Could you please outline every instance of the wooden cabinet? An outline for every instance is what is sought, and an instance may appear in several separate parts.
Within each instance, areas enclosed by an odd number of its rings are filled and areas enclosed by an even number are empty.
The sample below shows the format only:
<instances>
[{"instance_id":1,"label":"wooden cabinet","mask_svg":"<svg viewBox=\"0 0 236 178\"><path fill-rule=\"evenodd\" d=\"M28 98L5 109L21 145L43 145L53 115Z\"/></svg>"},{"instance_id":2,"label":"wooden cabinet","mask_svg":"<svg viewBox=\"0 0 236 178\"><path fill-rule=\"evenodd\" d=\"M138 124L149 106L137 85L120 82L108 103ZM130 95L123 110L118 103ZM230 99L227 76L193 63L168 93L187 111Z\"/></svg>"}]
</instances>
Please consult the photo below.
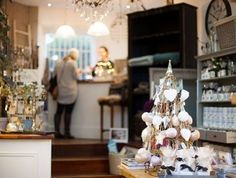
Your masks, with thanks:
<instances>
[{"instance_id":1,"label":"wooden cabinet","mask_svg":"<svg viewBox=\"0 0 236 178\"><path fill-rule=\"evenodd\" d=\"M175 52L179 53L179 60L173 64L173 68L196 68L196 61L194 57L197 53L196 7L183 3L157 8L141 12L136 12L128 15L128 57L129 59L142 56ZM143 66L134 66L128 68L129 82L129 131L130 139L133 140L135 136L140 136L136 133L135 129L139 130L135 124L141 125L135 118L139 110L142 113L144 103L150 98L147 90L140 92L134 90L139 86L140 82L145 82L149 83L149 67L167 67L168 58L164 61L156 61L153 65Z\"/></svg>"},{"instance_id":2,"label":"wooden cabinet","mask_svg":"<svg viewBox=\"0 0 236 178\"><path fill-rule=\"evenodd\" d=\"M236 144L236 109L235 105L232 105L230 99L231 94L236 91L236 51L236 46L231 48L225 49L220 51L209 54L196 57L197 61L198 68L197 95L197 125L201 133L201 140L230 147L231 146L226 144ZM222 66L226 65L226 66L223 72L219 72L222 68L217 71L208 70L210 67L206 67L206 63L209 66L212 62L219 60ZM232 60L234 66L230 66L231 62Z\"/></svg>"}]
</instances>

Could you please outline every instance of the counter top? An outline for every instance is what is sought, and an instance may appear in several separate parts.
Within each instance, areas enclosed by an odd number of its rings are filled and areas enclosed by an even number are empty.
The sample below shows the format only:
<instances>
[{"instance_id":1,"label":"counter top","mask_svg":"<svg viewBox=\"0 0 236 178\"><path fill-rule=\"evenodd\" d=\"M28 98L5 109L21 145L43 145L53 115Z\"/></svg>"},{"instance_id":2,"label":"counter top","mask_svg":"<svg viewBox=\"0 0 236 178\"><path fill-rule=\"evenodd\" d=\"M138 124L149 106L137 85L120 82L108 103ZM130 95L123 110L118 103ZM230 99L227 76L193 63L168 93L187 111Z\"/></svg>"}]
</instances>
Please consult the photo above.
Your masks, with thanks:
<instances>
[{"instance_id":1,"label":"counter top","mask_svg":"<svg viewBox=\"0 0 236 178\"><path fill-rule=\"evenodd\" d=\"M55 137L51 134L46 135L40 134L18 134L8 133L10 134L6 133L7 134L3 133L5 134L0 134L0 139L52 139Z\"/></svg>"},{"instance_id":2,"label":"counter top","mask_svg":"<svg viewBox=\"0 0 236 178\"><path fill-rule=\"evenodd\" d=\"M78 80L77 82L80 84L99 84L108 83L112 83L115 81L111 80Z\"/></svg>"},{"instance_id":3,"label":"counter top","mask_svg":"<svg viewBox=\"0 0 236 178\"><path fill-rule=\"evenodd\" d=\"M152 176L147 173L146 174L144 169L134 169L136 170L128 169L125 168L121 165L118 166L118 167L121 173L121 175L125 177L126 178L145 178L143 177L148 178L154 178L154 176Z\"/></svg>"}]
</instances>

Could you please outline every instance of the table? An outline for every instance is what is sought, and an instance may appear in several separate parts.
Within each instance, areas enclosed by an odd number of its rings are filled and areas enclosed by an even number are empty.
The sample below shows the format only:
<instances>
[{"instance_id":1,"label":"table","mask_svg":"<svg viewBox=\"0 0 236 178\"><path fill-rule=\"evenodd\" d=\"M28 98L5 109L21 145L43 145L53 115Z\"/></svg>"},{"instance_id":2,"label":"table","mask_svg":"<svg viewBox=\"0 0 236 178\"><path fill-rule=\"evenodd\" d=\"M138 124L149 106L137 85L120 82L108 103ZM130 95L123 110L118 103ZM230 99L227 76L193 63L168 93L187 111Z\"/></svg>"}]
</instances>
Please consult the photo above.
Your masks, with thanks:
<instances>
[{"instance_id":1,"label":"table","mask_svg":"<svg viewBox=\"0 0 236 178\"><path fill-rule=\"evenodd\" d=\"M122 176L124 176L126 178L157 178L157 176L154 176L150 175L147 173L142 169L138 170L127 169L121 165L119 166L118 167ZM178 175L174 175L172 176L168 176L165 178L191 178L194 176L186 176L180 175L176 176ZM201 178L216 178L216 176L198 176ZM164 176L158 176L160 178L164 178Z\"/></svg>"},{"instance_id":2,"label":"table","mask_svg":"<svg viewBox=\"0 0 236 178\"><path fill-rule=\"evenodd\" d=\"M121 175L127 178L153 178L158 176L152 176L147 173L144 172L146 171L142 169L138 170L140 169L131 170L133 169L127 169L124 167L120 165L121 166L118 166L119 169L121 173Z\"/></svg>"}]
</instances>

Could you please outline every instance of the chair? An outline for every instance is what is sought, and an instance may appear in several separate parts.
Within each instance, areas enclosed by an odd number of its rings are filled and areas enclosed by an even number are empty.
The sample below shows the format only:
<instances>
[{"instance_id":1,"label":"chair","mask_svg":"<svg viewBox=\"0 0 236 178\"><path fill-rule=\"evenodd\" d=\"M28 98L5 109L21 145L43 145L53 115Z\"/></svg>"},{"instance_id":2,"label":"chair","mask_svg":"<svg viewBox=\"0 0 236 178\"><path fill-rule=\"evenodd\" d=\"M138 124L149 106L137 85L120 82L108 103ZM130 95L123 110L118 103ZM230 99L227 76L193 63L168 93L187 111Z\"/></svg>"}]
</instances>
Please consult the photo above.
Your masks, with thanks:
<instances>
[{"instance_id":1,"label":"chair","mask_svg":"<svg viewBox=\"0 0 236 178\"><path fill-rule=\"evenodd\" d=\"M109 129L104 129L104 125L103 127L104 121L104 106L106 106L110 107L110 128L113 128L114 124L114 106L120 106L121 108L121 126L123 129L124 125L124 113L126 104L127 96L127 81L124 81L124 82L117 84L111 84L109 91L109 95L107 96L103 96L97 99L100 106L100 139L103 140L103 134L105 131L109 131Z\"/></svg>"}]
</instances>

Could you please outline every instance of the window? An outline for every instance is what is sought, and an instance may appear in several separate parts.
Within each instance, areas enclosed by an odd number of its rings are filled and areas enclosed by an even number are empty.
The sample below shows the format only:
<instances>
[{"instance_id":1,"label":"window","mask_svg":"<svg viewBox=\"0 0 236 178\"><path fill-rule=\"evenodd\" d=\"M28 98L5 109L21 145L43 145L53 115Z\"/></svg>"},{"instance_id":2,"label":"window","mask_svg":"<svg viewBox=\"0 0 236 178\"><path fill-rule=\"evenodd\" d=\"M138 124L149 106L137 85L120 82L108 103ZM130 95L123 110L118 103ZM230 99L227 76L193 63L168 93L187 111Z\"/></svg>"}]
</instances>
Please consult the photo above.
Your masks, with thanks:
<instances>
[{"instance_id":1,"label":"window","mask_svg":"<svg viewBox=\"0 0 236 178\"><path fill-rule=\"evenodd\" d=\"M57 59L62 59L66 54L67 56L69 48L74 48L78 49L80 53L79 60L77 60L79 69L86 69L87 67L92 65L95 60L95 46L93 38L87 35L77 36L73 38L67 39L60 38L56 38L54 34L50 33L46 35L46 57L48 58L49 64L49 69L52 73L55 67Z\"/></svg>"}]
</instances>

